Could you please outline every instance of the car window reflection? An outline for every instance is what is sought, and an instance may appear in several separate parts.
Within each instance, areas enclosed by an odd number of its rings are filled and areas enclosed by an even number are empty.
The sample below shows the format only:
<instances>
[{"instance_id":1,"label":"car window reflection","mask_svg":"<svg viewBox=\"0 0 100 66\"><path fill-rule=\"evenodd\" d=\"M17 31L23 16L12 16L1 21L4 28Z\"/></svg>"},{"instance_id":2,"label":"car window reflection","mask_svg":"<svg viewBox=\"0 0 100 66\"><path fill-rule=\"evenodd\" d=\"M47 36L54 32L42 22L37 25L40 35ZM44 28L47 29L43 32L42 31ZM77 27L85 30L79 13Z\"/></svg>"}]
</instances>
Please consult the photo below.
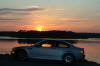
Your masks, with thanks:
<instances>
[{"instance_id":1,"label":"car window reflection","mask_svg":"<svg viewBox=\"0 0 100 66\"><path fill-rule=\"evenodd\" d=\"M50 44L42 44L42 47L52 47L52 45Z\"/></svg>"}]
</instances>

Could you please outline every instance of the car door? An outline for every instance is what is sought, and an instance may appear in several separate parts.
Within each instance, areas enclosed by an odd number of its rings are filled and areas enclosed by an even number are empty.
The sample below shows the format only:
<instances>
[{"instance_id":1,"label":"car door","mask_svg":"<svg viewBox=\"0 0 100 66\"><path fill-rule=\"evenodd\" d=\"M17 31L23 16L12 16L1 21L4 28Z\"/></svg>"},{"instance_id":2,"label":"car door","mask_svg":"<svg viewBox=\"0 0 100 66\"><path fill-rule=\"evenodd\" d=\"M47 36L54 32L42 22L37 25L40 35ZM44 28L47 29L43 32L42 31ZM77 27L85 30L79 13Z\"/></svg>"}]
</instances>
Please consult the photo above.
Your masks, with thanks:
<instances>
[{"instance_id":1,"label":"car door","mask_svg":"<svg viewBox=\"0 0 100 66\"><path fill-rule=\"evenodd\" d=\"M45 43L47 42L43 43L45 42L42 43L39 45L33 48L32 49L31 53L33 58L47 59L51 59L59 57L58 56L59 52L57 48L58 47L53 46L55 45L51 43Z\"/></svg>"}]
</instances>

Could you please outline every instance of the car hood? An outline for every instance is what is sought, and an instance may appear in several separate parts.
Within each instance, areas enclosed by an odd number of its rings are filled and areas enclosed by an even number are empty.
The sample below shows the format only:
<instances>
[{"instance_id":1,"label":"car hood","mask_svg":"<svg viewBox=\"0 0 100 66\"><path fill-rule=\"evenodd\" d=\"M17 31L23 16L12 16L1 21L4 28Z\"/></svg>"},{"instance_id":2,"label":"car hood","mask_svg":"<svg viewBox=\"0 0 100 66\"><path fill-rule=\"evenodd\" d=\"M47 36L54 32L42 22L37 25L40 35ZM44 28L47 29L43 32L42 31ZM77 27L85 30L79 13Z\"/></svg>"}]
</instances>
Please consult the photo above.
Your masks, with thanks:
<instances>
[{"instance_id":1,"label":"car hood","mask_svg":"<svg viewBox=\"0 0 100 66\"><path fill-rule=\"evenodd\" d=\"M20 49L24 49L29 47L31 46L20 46L18 47L14 47L13 50Z\"/></svg>"}]
</instances>

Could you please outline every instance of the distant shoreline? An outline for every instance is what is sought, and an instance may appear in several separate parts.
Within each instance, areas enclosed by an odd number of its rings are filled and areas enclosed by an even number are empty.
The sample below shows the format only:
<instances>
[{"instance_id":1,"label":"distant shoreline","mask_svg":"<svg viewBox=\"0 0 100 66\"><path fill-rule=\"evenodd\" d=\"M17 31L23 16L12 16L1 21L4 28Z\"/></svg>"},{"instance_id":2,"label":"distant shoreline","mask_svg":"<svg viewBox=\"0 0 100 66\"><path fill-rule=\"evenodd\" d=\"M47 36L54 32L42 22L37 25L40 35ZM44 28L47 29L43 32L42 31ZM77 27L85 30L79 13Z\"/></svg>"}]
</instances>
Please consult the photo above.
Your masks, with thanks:
<instances>
[{"instance_id":1,"label":"distant shoreline","mask_svg":"<svg viewBox=\"0 0 100 66\"><path fill-rule=\"evenodd\" d=\"M79 38L71 38L73 39L69 38L20 38L14 37L4 36L0 36L0 39L16 39L14 40L23 39L35 39L39 40L37 39L48 40L78 40L76 39L80 40L78 39L82 40ZM88 39L87 37L86 39ZM91 39L91 38L90 37L90 39Z\"/></svg>"},{"instance_id":2,"label":"distant shoreline","mask_svg":"<svg viewBox=\"0 0 100 66\"><path fill-rule=\"evenodd\" d=\"M7 36L0 36L0 39L17 39L15 40L20 39L50 39L63 40L78 40L76 39L80 40L79 39L81 40L83 38L71 38L73 39L69 38L20 38ZM100 38L86 38L87 39L98 39L99 41ZM85 39L85 38L84 38L84 39Z\"/></svg>"},{"instance_id":3,"label":"distant shoreline","mask_svg":"<svg viewBox=\"0 0 100 66\"><path fill-rule=\"evenodd\" d=\"M59 39L57 38L62 39L82 39L95 38L100 38L100 33L78 33L70 31L62 31L56 30L48 31L44 31L38 32L40 31L35 31L29 30L31 31L22 30L20 30L16 32L14 31L0 31L0 36L5 36L12 37L17 39L18 38L26 39L27 38L33 38L31 39L38 38L52 38Z\"/></svg>"}]
</instances>

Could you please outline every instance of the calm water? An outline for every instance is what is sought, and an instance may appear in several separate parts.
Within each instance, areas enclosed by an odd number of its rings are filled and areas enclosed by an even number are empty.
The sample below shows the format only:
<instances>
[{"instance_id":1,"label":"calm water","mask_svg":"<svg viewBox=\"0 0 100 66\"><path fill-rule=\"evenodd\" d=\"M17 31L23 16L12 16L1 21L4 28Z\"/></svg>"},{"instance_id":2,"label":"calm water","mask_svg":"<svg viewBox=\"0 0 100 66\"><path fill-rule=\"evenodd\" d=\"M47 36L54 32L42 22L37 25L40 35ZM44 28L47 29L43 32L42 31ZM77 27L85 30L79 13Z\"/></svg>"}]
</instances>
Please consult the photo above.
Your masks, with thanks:
<instances>
[{"instance_id":1,"label":"calm water","mask_svg":"<svg viewBox=\"0 0 100 66\"><path fill-rule=\"evenodd\" d=\"M93 61L98 63L100 63L100 39L77 39L77 40L74 40L72 39L72 40L67 40L73 43L75 46L82 47L82 48L85 48L86 59L90 61ZM25 45L31 45L34 44L35 42L38 42L36 40L34 41L34 40L28 40L28 39L27 40L24 40L24 39L19 39L18 41L17 39L11 39L11 38L9 39L8 37L6 40L5 38L2 39L2 38L0 38L0 54L7 54L7 53L10 53L11 50L13 47L16 47L16 46L25 46ZM39 41L39 40L38 40Z\"/></svg>"}]
</instances>

